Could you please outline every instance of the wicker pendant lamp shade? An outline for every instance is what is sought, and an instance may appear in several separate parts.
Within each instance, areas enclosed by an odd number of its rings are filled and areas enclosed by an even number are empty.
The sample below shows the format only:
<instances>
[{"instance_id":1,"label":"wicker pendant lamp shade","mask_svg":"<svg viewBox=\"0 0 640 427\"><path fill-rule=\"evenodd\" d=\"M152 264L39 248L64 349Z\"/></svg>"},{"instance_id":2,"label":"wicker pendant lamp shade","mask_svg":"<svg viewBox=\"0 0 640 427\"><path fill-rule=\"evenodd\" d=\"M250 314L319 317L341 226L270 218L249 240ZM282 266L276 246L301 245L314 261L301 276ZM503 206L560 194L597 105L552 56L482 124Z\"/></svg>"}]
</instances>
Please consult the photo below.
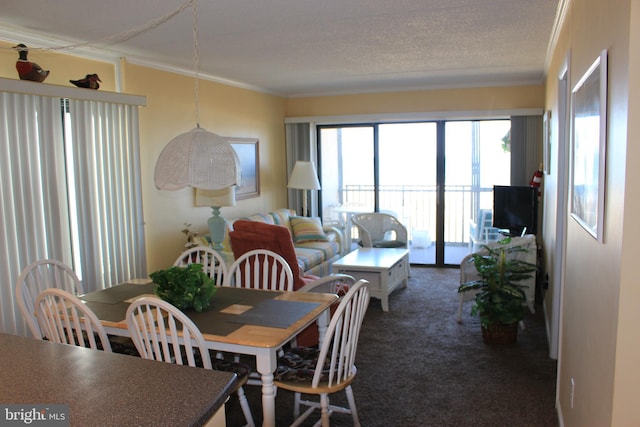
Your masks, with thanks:
<instances>
[{"instance_id":1,"label":"wicker pendant lamp shade","mask_svg":"<svg viewBox=\"0 0 640 427\"><path fill-rule=\"evenodd\" d=\"M155 186L159 189L173 191L181 189L187 186L209 190L217 190L235 185L240 185L241 179L241 173L238 156L232 146L221 137L198 127L179 135L169 142L162 151L156 163L155 172Z\"/></svg>"}]
</instances>

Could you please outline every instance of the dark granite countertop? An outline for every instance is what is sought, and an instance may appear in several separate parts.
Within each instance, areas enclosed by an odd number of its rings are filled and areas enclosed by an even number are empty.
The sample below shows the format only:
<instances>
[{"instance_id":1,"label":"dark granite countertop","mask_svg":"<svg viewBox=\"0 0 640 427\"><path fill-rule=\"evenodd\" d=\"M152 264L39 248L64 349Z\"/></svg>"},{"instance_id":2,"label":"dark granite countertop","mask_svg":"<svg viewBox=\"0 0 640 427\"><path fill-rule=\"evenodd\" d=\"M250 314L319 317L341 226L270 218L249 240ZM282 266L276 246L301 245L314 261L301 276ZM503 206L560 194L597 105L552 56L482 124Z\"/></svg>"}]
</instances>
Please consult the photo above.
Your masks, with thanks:
<instances>
[{"instance_id":1,"label":"dark granite countertop","mask_svg":"<svg viewBox=\"0 0 640 427\"><path fill-rule=\"evenodd\" d=\"M203 425L221 407L237 385L237 377L231 373L194 368L147 360L136 357L87 349L0 333L0 404L70 404L70 426L98 425L105 426L194 426Z\"/></svg>"}]
</instances>

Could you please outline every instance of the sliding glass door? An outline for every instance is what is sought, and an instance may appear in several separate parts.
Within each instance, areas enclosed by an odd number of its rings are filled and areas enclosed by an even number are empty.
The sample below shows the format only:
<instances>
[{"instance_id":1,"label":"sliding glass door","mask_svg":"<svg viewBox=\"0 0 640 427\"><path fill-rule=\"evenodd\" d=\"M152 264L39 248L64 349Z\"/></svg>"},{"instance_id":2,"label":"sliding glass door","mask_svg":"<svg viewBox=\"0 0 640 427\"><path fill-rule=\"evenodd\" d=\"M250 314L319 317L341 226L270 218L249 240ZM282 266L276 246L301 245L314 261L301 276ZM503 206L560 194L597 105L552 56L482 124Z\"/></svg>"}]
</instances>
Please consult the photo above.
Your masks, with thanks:
<instances>
[{"instance_id":1,"label":"sliding glass door","mask_svg":"<svg viewBox=\"0 0 640 427\"><path fill-rule=\"evenodd\" d=\"M327 126L318 126L318 140L321 182L320 205L324 222L332 221L345 227L349 238L353 238L352 249L356 248L357 232L349 227L351 215L361 212L384 212L392 214L407 227L410 241L410 262L414 264L437 265L457 265L469 251L470 225L477 217L480 209L491 209L493 184L508 185L510 170L509 137L510 120L487 121L445 121Z\"/></svg>"},{"instance_id":2,"label":"sliding glass door","mask_svg":"<svg viewBox=\"0 0 640 427\"><path fill-rule=\"evenodd\" d=\"M480 224L480 212L484 210L492 211L494 185L510 185L510 155L509 142L510 120L488 120L486 121L449 121L444 124L444 154L445 158L444 179L444 239L446 243L444 253L444 264L457 265L465 255L474 249L470 233L482 231L470 224Z\"/></svg>"},{"instance_id":3,"label":"sliding glass door","mask_svg":"<svg viewBox=\"0 0 640 427\"><path fill-rule=\"evenodd\" d=\"M378 210L396 216L407 228L411 245L410 262L416 264L436 264L434 244L436 232L437 184L437 127L435 122L414 123L383 124L379 125L378 146L378 168L379 174L378 189L379 199Z\"/></svg>"}]
</instances>

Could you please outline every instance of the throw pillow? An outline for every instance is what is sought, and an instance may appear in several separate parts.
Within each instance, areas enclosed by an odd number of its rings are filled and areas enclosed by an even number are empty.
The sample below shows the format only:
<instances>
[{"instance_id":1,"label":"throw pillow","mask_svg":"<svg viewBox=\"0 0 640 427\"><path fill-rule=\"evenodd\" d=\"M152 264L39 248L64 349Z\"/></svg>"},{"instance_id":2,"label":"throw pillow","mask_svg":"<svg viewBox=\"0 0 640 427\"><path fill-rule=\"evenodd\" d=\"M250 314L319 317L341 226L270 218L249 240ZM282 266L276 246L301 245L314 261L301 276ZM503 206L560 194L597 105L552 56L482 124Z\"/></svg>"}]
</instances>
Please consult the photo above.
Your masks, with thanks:
<instances>
[{"instance_id":1,"label":"throw pillow","mask_svg":"<svg viewBox=\"0 0 640 427\"><path fill-rule=\"evenodd\" d=\"M328 240L323 230L321 222L319 218L299 217L293 216L295 217L290 217L290 222L293 232L295 243L301 243L313 241L328 241Z\"/></svg>"}]
</instances>

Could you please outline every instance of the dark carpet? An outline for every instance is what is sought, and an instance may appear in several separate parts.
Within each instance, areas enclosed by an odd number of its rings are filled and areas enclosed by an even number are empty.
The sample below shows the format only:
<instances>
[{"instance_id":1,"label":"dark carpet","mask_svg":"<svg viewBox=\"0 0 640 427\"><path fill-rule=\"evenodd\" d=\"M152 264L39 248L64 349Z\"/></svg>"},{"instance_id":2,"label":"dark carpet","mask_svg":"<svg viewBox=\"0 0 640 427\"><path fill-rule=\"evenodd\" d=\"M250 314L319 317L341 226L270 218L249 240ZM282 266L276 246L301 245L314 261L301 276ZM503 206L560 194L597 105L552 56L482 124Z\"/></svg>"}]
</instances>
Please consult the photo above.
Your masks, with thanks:
<instances>
[{"instance_id":1,"label":"dark carpet","mask_svg":"<svg viewBox=\"0 0 640 427\"><path fill-rule=\"evenodd\" d=\"M366 427L429 426L554 427L558 425L554 404L555 396L556 362L549 357L541 306L536 314L525 317L526 329L518 331L518 342L512 345L490 346L483 343L478 319L469 315L472 302L465 303L462 325L456 322L458 302L457 293L459 269L413 268L408 288L394 291L390 298L390 312L382 312L379 299L372 299L364 321L359 343L357 359L358 374L353 387L361 424ZM279 389L276 401L277 426L288 426L292 421L292 393ZM245 386L257 426L262 424L260 387ZM227 427L241 426L245 422L234 394L227 404ZM331 418L332 426L349 426L353 423L350 415L334 413ZM332 403L345 403L344 393L330 396ZM320 415L317 410L304 425L313 425Z\"/></svg>"}]
</instances>

